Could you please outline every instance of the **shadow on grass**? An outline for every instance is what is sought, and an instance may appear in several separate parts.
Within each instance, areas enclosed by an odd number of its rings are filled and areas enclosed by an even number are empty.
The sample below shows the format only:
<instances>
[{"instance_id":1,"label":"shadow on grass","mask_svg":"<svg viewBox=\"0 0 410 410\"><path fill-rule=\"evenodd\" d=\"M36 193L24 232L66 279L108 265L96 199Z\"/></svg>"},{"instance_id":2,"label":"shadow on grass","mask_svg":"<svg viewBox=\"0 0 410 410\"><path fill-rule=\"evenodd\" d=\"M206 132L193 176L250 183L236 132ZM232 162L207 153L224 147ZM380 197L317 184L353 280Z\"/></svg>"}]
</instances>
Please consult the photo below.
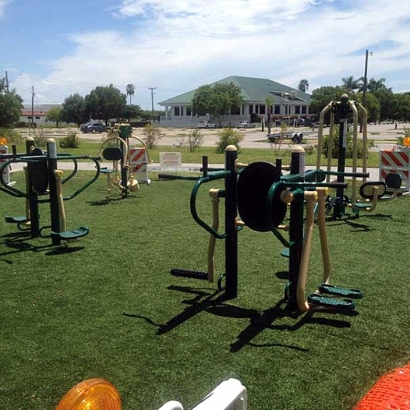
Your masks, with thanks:
<instances>
[{"instance_id":1,"label":"shadow on grass","mask_svg":"<svg viewBox=\"0 0 410 410\"><path fill-rule=\"evenodd\" d=\"M304 351L308 350L295 346L279 344L261 344L261 346L251 341L266 329L286 331L296 331L306 324L311 324L331 326L338 328L347 328L351 326L349 322L343 320L321 317L314 317L314 311L308 312L301 317L300 313L292 312L288 310L284 299L280 300L276 305L261 312L254 309L247 309L225 303L228 300L225 295L217 291L212 293L188 287L176 286L172 285L167 288L170 290L184 292L193 295L193 298L183 300L182 303L189 305L180 313L164 324L159 324L144 316L132 314L124 313L124 316L142 319L151 325L158 327L157 335L165 334L204 311L217 316L238 319L249 319L249 324L238 336L236 341L230 345L230 351L235 354L245 346L258 347L281 347ZM293 325L282 324L274 325L275 320L286 317L293 318L301 318L298 322ZM322 309L321 312L343 314L351 316L357 315L356 311L349 311Z\"/></svg>"},{"instance_id":2,"label":"shadow on grass","mask_svg":"<svg viewBox=\"0 0 410 410\"><path fill-rule=\"evenodd\" d=\"M138 197L135 195L130 195L130 194L125 198L121 197L119 193L117 197L107 197L97 201L91 201L85 202L88 204L92 206L104 206L106 205L120 203L119 201L130 199L134 199Z\"/></svg>"},{"instance_id":3,"label":"shadow on grass","mask_svg":"<svg viewBox=\"0 0 410 410\"><path fill-rule=\"evenodd\" d=\"M50 250L44 254L50 256L62 254L71 253L84 249L84 247L77 246L70 247L66 244L58 245L58 246L50 244L39 246L35 246L25 241L31 239L30 232L19 232L4 235L1 237L6 239L1 244L12 250L0 253L0 258L7 255L17 254L17 253L30 251L35 253ZM2 261L12 264L12 261L5 259L0 259Z\"/></svg>"}]
</instances>

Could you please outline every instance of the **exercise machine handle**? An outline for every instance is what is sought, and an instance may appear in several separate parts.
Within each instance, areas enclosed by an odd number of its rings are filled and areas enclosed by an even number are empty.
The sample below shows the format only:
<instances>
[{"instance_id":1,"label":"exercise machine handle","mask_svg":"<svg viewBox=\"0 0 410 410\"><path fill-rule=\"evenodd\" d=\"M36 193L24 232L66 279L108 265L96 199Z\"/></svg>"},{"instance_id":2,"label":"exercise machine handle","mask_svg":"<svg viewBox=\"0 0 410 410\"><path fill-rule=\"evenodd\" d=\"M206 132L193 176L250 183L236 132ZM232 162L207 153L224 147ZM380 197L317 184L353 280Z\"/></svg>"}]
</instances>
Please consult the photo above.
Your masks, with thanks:
<instances>
[{"instance_id":1,"label":"exercise machine handle","mask_svg":"<svg viewBox=\"0 0 410 410\"><path fill-rule=\"evenodd\" d=\"M226 233L222 234L218 232L214 229L208 224L199 217L197 212L196 205L196 200L198 191L202 184L215 180L219 179L223 179L230 175L231 171L218 171L207 175L197 180L192 190L190 200L190 208L191 214L194 220L209 233L219 239L223 239L227 237Z\"/></svg>"}]
</instances>

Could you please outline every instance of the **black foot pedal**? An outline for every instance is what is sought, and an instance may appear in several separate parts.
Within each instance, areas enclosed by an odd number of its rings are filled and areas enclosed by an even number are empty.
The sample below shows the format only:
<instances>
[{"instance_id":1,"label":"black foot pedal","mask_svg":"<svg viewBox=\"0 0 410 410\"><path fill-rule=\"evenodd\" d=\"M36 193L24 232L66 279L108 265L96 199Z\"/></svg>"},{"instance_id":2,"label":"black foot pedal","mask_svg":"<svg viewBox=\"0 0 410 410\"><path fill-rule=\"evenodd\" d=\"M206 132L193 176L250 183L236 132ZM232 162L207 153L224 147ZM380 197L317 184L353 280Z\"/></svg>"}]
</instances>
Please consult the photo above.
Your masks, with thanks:
<instances>
[{"instance_id":1,"label":"black foot pedal","mask_svg":"<svg viewBox=\"0 0 410 410\"><path fill-rule=\"evenodd\" d=\"M190 278L204 280L208 280L208 274L207 272L203 272L191 270L177 269L173 269L169 272L174 276L185 277Z\"/></svg>"},{"instance_id":2,"label":"black foot pedal","mask_svg":"<svg viewBox=\"0 0 410 410\"><path fill-rule=\"evenodd\" d=\"M332 285L327 284L323 284L319 286L319 288L320 293L323 293L337 296L341 296L350 298L357 299L363 298L363 294L360 290L356 289L343 288Z\"/></svg>"}]
</instances>

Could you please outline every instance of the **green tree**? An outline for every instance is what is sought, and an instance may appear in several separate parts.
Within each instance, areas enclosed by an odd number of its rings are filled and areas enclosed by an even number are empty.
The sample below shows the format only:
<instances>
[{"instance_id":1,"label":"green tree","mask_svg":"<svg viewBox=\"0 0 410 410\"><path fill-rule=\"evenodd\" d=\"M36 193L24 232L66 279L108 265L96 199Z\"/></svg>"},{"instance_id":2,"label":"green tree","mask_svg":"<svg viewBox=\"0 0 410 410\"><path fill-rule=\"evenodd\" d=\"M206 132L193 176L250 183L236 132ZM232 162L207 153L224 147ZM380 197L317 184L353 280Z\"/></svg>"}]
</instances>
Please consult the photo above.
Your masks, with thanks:
<instances>
[{"instance_id":1,"label":"green tree","mask_svg":"<svg viewBox=\"0 0 410 410\"><path fill-rule=\"evenodd\" d=\"M380 115L380 103L376 96L372 93L368 93L367 95L366 93L366 98L365 107L367 111L367 121L370 122L375 122L379 121ZM358 102L362 102L362 94L361 94L356 97Z\"/></svg>"},{"instance_id":2,"label":"green tree","mask_svg":"<svg viewBox=\"0 0 410 410\"><path fill-rule=\"evenodd\" d=\"M120 117L125 119L129 121L130 119L134 119L142 117L141 116L142 111L140 106L138 105L126 105L123 110L119 116Z\"/></svg>"},{"instance_id":3,"label":"green tree","mask_svg":"<svg viewBox=\"0 0 410 410\"><path fill-rule=\"evenodd\" d=\"M243 103L243 99L240 87L239 87L232 83L217 83L214 85L203 85L196 90L192 101L192 107L194 112L200 115L204 115L209 114L217 120L220 127L224 117L229 114L233 110L238 110Z\"/></svg>"},{"instance_id":4,"label":"green tree","mask_svg":"<svg viewBox=\"0 0 410 410\"><path fill-rule=\"evenodd\" d=\"M298 87L299 90L303 92L307 92L309 87L309 85L308 80L304 79L300 80Z\"/></svg>"},{"instance_id":5,"label":"green tree","mask_svg":"<svg viewBox=\"0 0 410 410\"><path fill-rule=\"evenodd\" d=\"M115 88L111 83L109 86L99 86L90 92L90 94L85 97L85 111L89 118L103 120L107 126L110 119L120 117L121 113L125 108L127 101L126 95L121 93L119 89Z\"/></svg>"},{"instance_id":6,"label":"green tree","mask_svg":"<svg viewBox=\"0 0 410 410\"><path fill-rule=\"evenodd\" d=\"M21 111L23 107L22 102L22 98L13 90L10 92L5 91L4 82L3 80L0 84L0 127L5 128L11 128L16 125L19 120L21 115Z\"/></svg>"},{"instance_id":7,"label":"green tree","mask_svg":"<svg viewBox=\"0 0 410 410\"><path fill-rule=\"evenodd\" d=\"M344 77L341 79L342 83L342 87L350 93L353 93L360 88L360 83L361 79L354 79L354 77L352 76L347 76L349 77Z\"/></svg>"},{"instance_id":8,"label":"green tree","mask_svg":"<svg viewBox=\"0 0 410 410\"><path fill-rule=\"evenodd\" d=\"M132 84L127 84L126 89L126 95L129 96L129 103L131 106L131 97L134 96L135 92L135 86Z\"/></svg>"},{"instance_id":9,"label":"green tree","mask_svg":"<svg viewBox=\"0 0 410 410\"><path fill-rule=\"evenodd\" d=\"M59 126L60 121L61 123L62 113L62 107L52 107L47 113L46 118L46 122L55 122L57 129Z\"/></svg>"},{"instance_id":10,"label":"green tree","mask_svg":"<svg viewBox=\"0 0 410 410\"><path fill-rule=\"evenodd\" d=\"M274 103L274 98L270 95L269 95L265 97L265 101L264 101L267 108L268 118L267 122L268 130L268 136L271 132L272 120L272 107Z\"/></svg>"},{"instance_id":11,"label":"green tree","mask_svg":"<svg viewBox=\"0 0 410 410\"><path fill-rule=\"evenodd\" d=\"M334 100L339 101L343 93L346 93L346 89L339 86L334 87L332 86L325 86L317 89L313 90L311 100L311 104L309 105L309 109L310 113L316 114L320 114L320 113L330 102Z\"/></svg>"},{"instance_id":12,"label":"green tree","mask_svg":"<svg viewBox=\"0 0 410 410\"><path fill-rule=\"evenodd\" d=\"M379 121L383 121L389 119L389 120L394 119L397 108L398 101L395 95L391 90L386 88L382 90L377 91L374 93L378 100L380 105L380 114Z\"/></svg>"},{"instance_id":13,"label":"green tree","mask_svg":"<svg viewBox=\"0 0 410 410\"><path fill-rule=\"evenodd\" d=\"M386 80L384 79L386 78L381 78L377 80L373 78L371 78L368 83L367 90L374 93L375 92L387 89L386 85L384 84Z\"/></svg>"},{"instance_id":14,"label":"green tree","mask_svg":"<svg viewBox=\"0 0 410 410\"><path fill-rule=\"evenodd\" d=\"M406 122L410 119L410 96L405 94L396 94L397 101L396 110L396 111L393 118L394 119L400 120Z\"/></svg>"},{"instance_id":15,"label":"green tree","mask_svg":"<svg viewBox=\"0 0 410 410\"><path fill-rule=\"evenodd\" d=\"M62 105L61 116L60 120L69 123L75 123L79 126L90 118L86 116L85 107L85 98L77 93L69 96L65 99Z\"/></svg>"}]
</instances>

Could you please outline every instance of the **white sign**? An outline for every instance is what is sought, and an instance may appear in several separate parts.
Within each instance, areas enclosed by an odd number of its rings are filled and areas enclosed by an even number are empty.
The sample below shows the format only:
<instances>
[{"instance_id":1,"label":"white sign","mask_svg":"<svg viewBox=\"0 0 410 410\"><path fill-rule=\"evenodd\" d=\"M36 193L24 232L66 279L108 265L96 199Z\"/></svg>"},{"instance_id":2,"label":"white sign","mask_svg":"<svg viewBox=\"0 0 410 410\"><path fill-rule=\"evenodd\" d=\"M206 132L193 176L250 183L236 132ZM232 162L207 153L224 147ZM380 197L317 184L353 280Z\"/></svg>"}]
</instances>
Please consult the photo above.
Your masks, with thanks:
<instances>
[{"instance_id":1,"label":"white sign","mask_svg":"<svg viewBox=\"0 0 410 410\"><path fill-rule=\"evenodd\" d=\"M163 167L181 167L181 152L161 152L159 153L160 157L160 166Z\"/></svg>"}]
</instances>

